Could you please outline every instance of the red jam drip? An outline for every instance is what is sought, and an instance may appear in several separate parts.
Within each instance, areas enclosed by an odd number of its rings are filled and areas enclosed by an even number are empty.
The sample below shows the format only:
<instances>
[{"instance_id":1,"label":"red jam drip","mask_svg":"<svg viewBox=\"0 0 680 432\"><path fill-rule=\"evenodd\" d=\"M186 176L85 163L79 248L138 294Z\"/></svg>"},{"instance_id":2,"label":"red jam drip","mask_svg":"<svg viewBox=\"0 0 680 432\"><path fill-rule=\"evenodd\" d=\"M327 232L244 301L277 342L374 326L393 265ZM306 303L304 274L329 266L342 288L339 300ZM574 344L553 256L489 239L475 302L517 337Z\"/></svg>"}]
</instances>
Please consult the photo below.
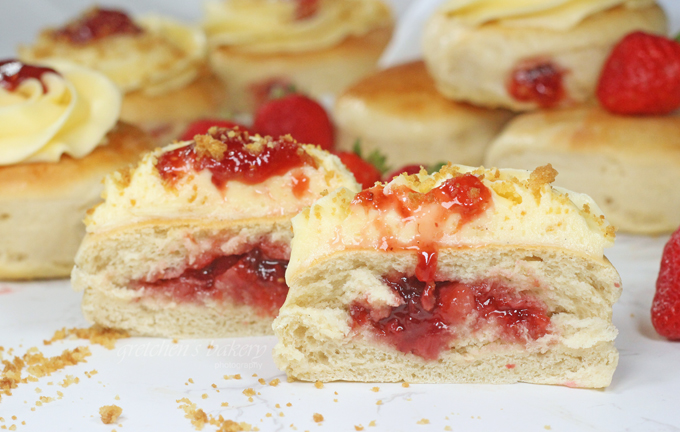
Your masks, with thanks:
<instances>
[{"instance_id":1,"label":"red jam drip","mask_svg":"<svg viewBox=\"0 0 680 432\"><path fill-rule=\"evenodd\" d=\"M15 59L11 59L9 60L0 61L0 87L12 92L16 90L24 81L32 78L40 80L44 94L48 91L45 84L42 80L42 75L46 73L53 73L59 75L54 69L27 65Z\"/></svg>"},{"instance_id":2,"label":"red jam drip","mask_svg":"<svg viewBox=\"0 0 680 432\"><path fill-rule=\"evenodd\" d=\"M52 37L59 40L64 40L75 45L80 45L95 41L114 35L135 35L143 33L143 29L135 24L133 20L125 13L119 10L97 8L93 8L77 19L69 23L65 27L52 31Z\"/></svg>"},{"instance_id":3,"label":"red jam drip","mask_svg":"<svg viewBox=\"0 0 680 432\"><path fill-rule=\"evenodd\" d=\"M229 298L234 304L251 306L264 316L275 316L285 300L288 290L285 280L285 273L289 260L272 258L273 253L261 246L242 254L216 257L206 263L200 259L194 266L187 269L179 276L170 278L160 278L154 281L140 282L136 286L157 295L181 302L197 302L207 299L219 301Z\"/></svg>"},{"instance_id":4,"label":"red jam drip","mask_svg":"<svg viewBox=\"0 0 680 432\"><path fill-rule=\"evenodd\" d=\"M274 176L282 175L293 169L306 165L315 166L315 161L296 141L288 137L281 137L277 139L266 137L261 140L265 143L258 148L254 148L248 132L238 129L214 128L207 136L226 145L223 154L217 157L199 150L200 155L196 153L197 144L193 143L165 153L159 157L156 166L161 178L168 183L174 184L192 170L196 172L207 170L211 171L213 184L218 188L222 189L228 181L234 180L248 184L259 184Z\"/></svg>"},{"instance_id":5,"label":"red jam drip","mask_svg":"<svg viewBox=\"0 0 680 432\"><path fill-rule=\"evenodd\" d=\"M486 281L469 285L457 282L438 282L430 284L421 281L414 277L384 277L385 284L403 300L401 305L385 310L372 310L364 304L356 302L351 305L349 311L353 327L367 327L372 329L374 335L390 344L403 353L411 353L428 360L436 360L442 351L448 348L455 339L466 331L477 332L495 325L499 330L499 337L507 343L526 343L546 335L549 331L550 319L547 315L546 308L540 301L527 294L519 293L498 283Z\"/></svg>"},{"instance_id":6,"label":"red jam drip","mask_svg":"<svg viewBox=\"0 0 680 432\"><path fill-rule=\"evenodd\" d=\"M296 20L303 20L308 19L314 16L318 13L319 7L319 0L295 0L296 4L295 17Z\"/></svg>"},{"instance_id":7,"label":"red jam drip","mask_svg":"<svg viewBox=\"0 0 680 432\"><path fill-rule=\"evenodd\" d=\"M297 199L301 199L309 190L309 179L304 173L300 172L294 172L293 175L293 183L292 188L293 194Z\"/></svg>"},{"instance_id":8,"label":"red jam drip","mask_svg":"<svg viewBox=\"0 0 680 432\"><path fill-rule=\"evenodd\" d=\"M511 79L508 84L508 91L512 97L521 102L533 102L544 108L549 108L558 105L564 98L566 94L563 83L563 78L564 72L550 62L543 62L516 68L512 73Z\"/></svg>"}]
</instances>

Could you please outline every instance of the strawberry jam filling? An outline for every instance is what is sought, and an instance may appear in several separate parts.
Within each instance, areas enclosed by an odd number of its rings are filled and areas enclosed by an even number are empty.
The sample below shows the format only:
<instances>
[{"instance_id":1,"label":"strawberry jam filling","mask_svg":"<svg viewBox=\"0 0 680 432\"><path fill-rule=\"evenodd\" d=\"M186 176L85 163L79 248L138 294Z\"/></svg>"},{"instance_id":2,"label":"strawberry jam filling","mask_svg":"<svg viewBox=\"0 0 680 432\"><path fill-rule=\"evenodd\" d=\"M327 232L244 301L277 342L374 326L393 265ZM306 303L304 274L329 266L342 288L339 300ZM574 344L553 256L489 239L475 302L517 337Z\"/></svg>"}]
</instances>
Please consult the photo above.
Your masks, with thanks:
<instances>
[{"instance_id":1,"label":"strawberry jam filling","mask_svg":"<svg viewBox=\"0 0 680 432\"><path fill-rule=\"evenodd\" d=\"M25 81L32 78L40 80L44 91L46 94L47 90L45 83L42 80L42 75L46 73L53 73L59 75L54 69L27 65L15 59L0 61L0 87L1 87L8 91L14 91Z\"/></svg>"},{"instance_id":2,"label":"strawberry jam filling","mask_svg":"<svg viewBox=\"0 0 680 432\"><path fill-rule=\"evenodd\" d=\"M319 9L320 0L295 0L296 7L295 14L295 20L303 20L311 18L317 14Z\"/></svg>"},{"instance_id":3,"label":"strawberry jam filling","mask_svg":"<svg viewBox=\"0 0 680 432\"><path fill-rule=\"evenodd\" d=\"M417 277L383 277L385 284L403 300L398 307L380 310L372 309L363 302L354 302L349 309L352 326L356 328L368 328L376 338L385 341L401 352L414 354L428 360L434 360L458 338L494 328L497 338L505 342L524 343L540 338L549 332L550 319L545 306L531 295L520 293L499 283L488 281L470 284L455 282L443 282L429 283L420 281Z\"/></svg>"},{"instance_id":4,"label":"strawberry jam filling","mask_svg":"<svg viewBox=\"0 0 680 432\"><path fill-rule=\"evenodd\" d=\"M297 142L288 136L284 136L277 139L266 137L253 140L248 132L239 128L230 129L222 128L211 128L207 135L198 135L194 143L165 153L159 157L156 166L160 176L167 183L174 184L180 179L191 172L210 171L212 175L212 183L218 188L222 189L228 181L234 180L248 184L256 184L261 183L274 176L282 175L293 169L307 165L315 166L315 161ZM300 192L303 186L298 186Z\"/></svg>"},{"instance_id":5,"label":"strawberry jam filling","mask_svg":"<svg viewBox=\"0 0 680 432\"><path fill-rule=\"evenodd\" d=\"M54 30L51 34L54 39L63 40L74 45L81 45L115 35L134 35L143 33L143 29L135 24L133 20L125 13L118 10L98 8L92 8L77 19L69 23L65 27Z\"/></svg>"},{"instance_id":6,"label":"strawberry jam filling","mask_svg":"<svg viewBox=\"0 0 680 432\"><path fill-rule=\"evenodd\" d=\"M551 62L533 62L530 64L517 67L512 73L511 77L508 83L508 91L513 98L522 102L533 102L544 108L549 108L558 105L564 98L566 94L563 83L563 78L564 72Z\"/></svg>"},{"instance_id":7,"label":"strawberry jam filling","mask_svg":"<svg viewBox=\"0 0 680 432\"><path fill-rule=\"evenodd\" d=\"M288 263L288 258L283 259L279 250L267 245L260 245L240 254L225 256L208 256L198 260L178 275L160 275L152 280L142 281L135 284L136 289L143 289L152 296L165 298L179 302L201 302L206 300L223 301L227 300L237 305L245 305L253 307L260 316L275 316L285 300L288 290L285 280L285 273Z\"/></svg>"}]
</instances>

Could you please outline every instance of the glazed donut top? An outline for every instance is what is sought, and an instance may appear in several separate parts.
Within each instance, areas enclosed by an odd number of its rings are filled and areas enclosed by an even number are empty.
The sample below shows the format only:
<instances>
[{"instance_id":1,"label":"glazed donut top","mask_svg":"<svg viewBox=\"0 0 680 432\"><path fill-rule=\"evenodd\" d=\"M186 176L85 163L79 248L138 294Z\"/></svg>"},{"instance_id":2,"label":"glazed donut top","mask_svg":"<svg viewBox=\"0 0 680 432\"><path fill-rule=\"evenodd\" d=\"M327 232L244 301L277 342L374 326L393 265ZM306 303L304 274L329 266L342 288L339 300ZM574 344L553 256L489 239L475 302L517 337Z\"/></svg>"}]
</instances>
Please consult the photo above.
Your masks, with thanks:
<instances>
[{"instance_id":1,"label":"glazed donut top","mask_svg":"<svg viewBox=\"0 0 680 432\"><path fill-rule=\"evenodd\" d=\"M61 28L44 30L34 45L19 47L20 58L24 61L35 62L50 58L60 58L98 70L106 75L125 93L139 90L150 96L163 94L184 87L195 79L204 65L207 53L205 34L198 28L188 26L167 18L156 16L146 16L133 20L120 11L95 8L87 11L80 17Z\"/></svg>"},{"instance_id":2,"label":"glazed donut top","mask_svg":"<svg viewBox=\"0 0 680 432\"><path fill-rule=\"evenodd\" d=\"M197 135L194 140L175 143L147 154L136 168L117 171L105 179L105 202L91 211L85 221L89 232L107 230L115 227L151 220L172 218L186 220L206 218L214 220L237 220L270 218L288 220L303 208L310 205L325 192L342 186L356 191L360 189L353 176L336 157L314 146L298 144L288 135L276 139L249 134L243 131L213 128L205 135Z\"/></svg>"},{"instance_id":3,"label":"glazed donut top","mask_svg":"<svg viewBox=\"0 0 680 432\"><path fill-rule=\"evenodd\" d=\"M117 87L103 74L63 61L54 60L43 62L38 66L26 65L17 60L7 60L0 63L0 150L0 165L9 165L28 162L58 162L64 153L78 159L85 156L102 143L105 135L117 123L121 106L121 94Z\"/></svg>"},{"instance_id":4,"label":"glazed donut top","mask_svg":"<svg viewBox=\"0 0 680 432\"><path fill-rule=\"evenodd\" d=\"M291 259L286 278L312 265L317 260L345 250L375 250L389 252L411 252L426 260L435 255L438 248L471 248L485 246L548 246L568 250L602 262L605 248L613 245L616 231L606 220L596 204L589 196L550 186L557 173L549 164L532 172L520 170L474 168L449 164L431 176L423 169L419 174L398 176L389 183L378 185L357 194L345 189L339 189L320 199L293 219L294 234Z\"/></svg>"},{"instance_id":5,"label":"glazed donut top","mask_svg":"<svg viewBox=\"0 0 680 432\"><path fill-rule=\"evenodd\" d=\"M380 0L214 0L205 4L206 19L204 27L211 45L233 47L243 51L268 53L275 52L298 52L322 49L336 45L350 36L361 36L374 29L391 25L392 19L389 8Z\"/></svg>"},{"instance_id":6,"label":"glazed donut top","mask_svg":"<svg viewBox=\"0 0 680 432\"><path fill-rule=\"evenodd\" d=\"M655 0L519 0L515 1L499 0L449 0L440 7L439 13L458 19L471 26L478 26L493 21L498 21L507 26L527 27L560 30L567 30L577 25L586 18L602 11L620 6L632 8L642 8L651 6L655 4Z\"/></svg>"}]
</instances>

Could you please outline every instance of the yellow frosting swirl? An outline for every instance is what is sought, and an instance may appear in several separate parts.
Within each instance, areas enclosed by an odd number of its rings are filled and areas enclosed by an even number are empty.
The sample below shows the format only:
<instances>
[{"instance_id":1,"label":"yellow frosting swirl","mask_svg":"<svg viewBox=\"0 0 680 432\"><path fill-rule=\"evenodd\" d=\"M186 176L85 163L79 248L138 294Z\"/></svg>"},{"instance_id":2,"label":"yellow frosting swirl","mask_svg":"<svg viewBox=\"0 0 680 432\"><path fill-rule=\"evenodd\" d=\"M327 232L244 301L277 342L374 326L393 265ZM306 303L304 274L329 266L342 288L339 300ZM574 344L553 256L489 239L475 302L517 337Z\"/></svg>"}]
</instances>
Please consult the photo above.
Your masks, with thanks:
<instances>
[{"instance_id":1,"label":"yellow frosting swirl","mask_svg":"<svg viewBox=\"0 0 680 432\"><path fill-rule=\"evenodd\" d=\"M390 9L379 0L319 0L318 10L312 15L303 19L296 19L296 2L288 0L219 0L205 3L206 20L204 27L211 45L234 47L244 51L257 52L301 52L321 49L336 45L350 36L361 36L374 29L391 25L392 19Z\"/></svg>"},{"instance_id":2,"label":"yellow frosting swirl","mask_svg":"<svg viewBox=\"0 0 680 432\"><path fill-rule=\"evenodd\" d=\"M449 0L441 7L440 12L460 20L471 26L478 26L493 21L498 21L507 26L529 27L553 30L567 30L574 27L591 15L619 6L634 8L648 7L655 4L655 0L515 0L511 1L503 0Z\"/></svg>"},{"instance_id":3,"label":"yellow frosting swirl","mask_svg":"<svg viewBox=\"0 0 680 432\"><path fill-rule=\"evenodd\" d=\"M161 94L184 87L195 79L204 65L207 52L206 36L199 28L188 26L167 18L152 15L135 19L135 23L146 30L139 34L130 35L126 34L111 36L82 45L74 45L67 42L55 40L50 34L49 30L42 33L34 46L20 48L20 58L26 62L36 62L48 58L62 58L103 72L124 92L141 91L150 96Z\"/></svg>"},{"instance_id":4,"label":"yellow frosting swirl","mask_svg":"<svg viewBox=\"0 0 680 432\"><path fill-rule=\"evenodd\" d=\"M76 158L85 156L101 143L106 134L118 121L122 99L119 89L102 74L67 62L54 60L42 62L40 66L46 66L57 71L60 75L50 72L43 74L40 80L33 78L27 79L13 92L0 87L0 166L28 162L58 162L64 153Z\"/></svg>"}]
</instances>

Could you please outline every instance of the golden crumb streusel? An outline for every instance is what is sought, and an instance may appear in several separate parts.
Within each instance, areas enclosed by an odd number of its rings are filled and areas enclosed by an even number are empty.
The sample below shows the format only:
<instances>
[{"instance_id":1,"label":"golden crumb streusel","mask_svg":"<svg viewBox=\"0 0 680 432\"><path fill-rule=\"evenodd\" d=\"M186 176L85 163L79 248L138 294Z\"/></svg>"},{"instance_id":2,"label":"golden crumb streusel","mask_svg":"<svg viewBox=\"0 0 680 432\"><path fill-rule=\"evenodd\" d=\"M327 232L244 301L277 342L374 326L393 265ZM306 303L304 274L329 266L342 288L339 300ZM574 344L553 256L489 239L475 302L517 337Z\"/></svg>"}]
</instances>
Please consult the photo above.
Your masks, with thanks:
<instances>
[{"instance_id":1,"label":"golden crumb streusel","mask_svg":"<svg viewBox=\"0 0 680 432\"><path fill-rule=\"evenodd\" d=\"M122 413L123 409L116 405L110 405L108 406L103 406L99 409L99 413L101 418L101 421L105 424L111 424L117 421Z\"/></svg>"}]
</instances>

